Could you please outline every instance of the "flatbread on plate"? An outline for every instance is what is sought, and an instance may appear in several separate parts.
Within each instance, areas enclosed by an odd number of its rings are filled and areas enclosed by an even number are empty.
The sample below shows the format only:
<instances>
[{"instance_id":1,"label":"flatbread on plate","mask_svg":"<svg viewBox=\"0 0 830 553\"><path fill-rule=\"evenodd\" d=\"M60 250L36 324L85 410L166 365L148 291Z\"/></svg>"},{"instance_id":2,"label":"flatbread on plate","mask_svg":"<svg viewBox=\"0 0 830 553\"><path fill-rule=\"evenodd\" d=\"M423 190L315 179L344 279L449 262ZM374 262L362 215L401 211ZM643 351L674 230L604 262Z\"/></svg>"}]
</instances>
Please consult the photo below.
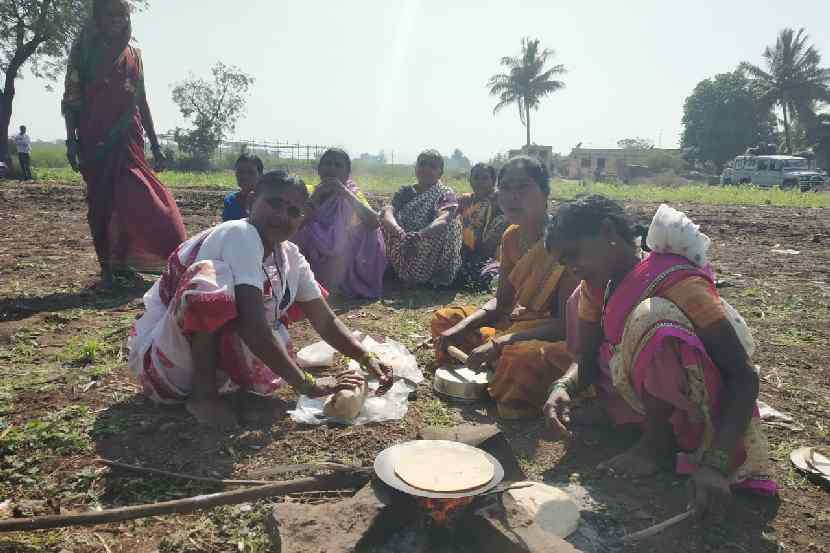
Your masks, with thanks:
<instances>
[{"instance_id":1,"label":"flatbread on plate","mask_svg":"<svg viewBox=\"0 0 830 553\"><path fill-rule=\"evenodd\" d=\"M476 489L489 483L495 475L495 468L488 458L480 451L474 449L464 450L437 446L433 448L424 448L413 451L397 461L394 471L396 475L409 485L422 490L433 492L457 492Z\"/></svg>"}]
</instances>

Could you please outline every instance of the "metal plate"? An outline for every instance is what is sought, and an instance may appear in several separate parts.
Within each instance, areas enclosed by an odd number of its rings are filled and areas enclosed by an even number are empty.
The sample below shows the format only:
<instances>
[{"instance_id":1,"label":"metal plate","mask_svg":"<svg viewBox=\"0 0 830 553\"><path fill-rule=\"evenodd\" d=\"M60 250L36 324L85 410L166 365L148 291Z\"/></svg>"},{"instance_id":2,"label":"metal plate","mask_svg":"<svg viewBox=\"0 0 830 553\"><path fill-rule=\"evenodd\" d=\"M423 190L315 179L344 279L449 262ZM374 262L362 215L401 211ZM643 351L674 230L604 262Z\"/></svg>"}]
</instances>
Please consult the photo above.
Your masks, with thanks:
<instances>
[{"instance_id":1,"label":"metal plate","mask_svg":"<svg viewBox=\"0 0 830 553\"><path fill-rule=\"evenodd\" d=\"M462 400L473 401L482 398L493 378L492 373L488 371L486 375L481 373L476 376L476 380L465 378L462 373L470 372L464 366L442 366L437 369L433 378L433 389L441 395Z\"/></svg>"},{"instance_id":2,"label":"metal plate","mask_svg":"<svg viewBox=\"0 0 830 553\"><path fill-rule=\"evenodd\" d=\"M446 498L459 498L473 496L489 491L498 485L504 477L504 471L499 461L487 452L466 444L445 440L416 440L392 446L382 451L375 459L374 468L376 474L386 484L409 495L439 499ZM494 466L494 478L484 486L460 492L432 492L416 488L406 483L395 474L395 467L399 458L418 449L433 448L437 446L467 450L471 449L483 453Z\"/></svg>"}]
</instances>

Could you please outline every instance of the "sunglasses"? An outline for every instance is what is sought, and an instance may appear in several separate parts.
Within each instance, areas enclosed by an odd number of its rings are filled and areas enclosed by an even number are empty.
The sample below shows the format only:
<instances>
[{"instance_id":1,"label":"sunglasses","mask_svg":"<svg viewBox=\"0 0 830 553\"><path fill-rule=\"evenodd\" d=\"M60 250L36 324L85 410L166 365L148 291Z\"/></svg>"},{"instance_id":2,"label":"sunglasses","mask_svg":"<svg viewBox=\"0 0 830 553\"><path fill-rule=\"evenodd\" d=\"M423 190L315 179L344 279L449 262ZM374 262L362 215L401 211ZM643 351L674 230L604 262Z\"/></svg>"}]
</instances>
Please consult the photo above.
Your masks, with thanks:
<instances>
[{"instance_id":1,"label":"sunglasses","mask_svg":"<svg viewBox=\"0 0 830 553\"><path fill-rule=\"evenodd\" d=\"M279 197L273 197L271 198L263 198L266 203L274 210L279 210L280 208L284 208L286 213L292 218L298 218L302 217L304 213L303 210L286 201Z\"/></svg>"}]
</instances>

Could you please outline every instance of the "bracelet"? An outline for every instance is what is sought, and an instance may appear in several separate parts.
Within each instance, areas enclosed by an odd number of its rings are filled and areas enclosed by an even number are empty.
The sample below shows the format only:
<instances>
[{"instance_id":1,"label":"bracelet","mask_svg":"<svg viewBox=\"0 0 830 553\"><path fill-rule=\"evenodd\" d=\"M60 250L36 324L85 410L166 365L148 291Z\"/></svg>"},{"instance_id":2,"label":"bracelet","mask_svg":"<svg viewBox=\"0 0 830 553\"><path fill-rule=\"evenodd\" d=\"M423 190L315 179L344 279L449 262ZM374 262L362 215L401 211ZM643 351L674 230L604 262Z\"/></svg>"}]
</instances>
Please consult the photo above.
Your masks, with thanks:
<instances>
[{"instance_id":1,"label":"bracelet","mask_svg":"<svg viewBox=\"0 0 830 553\"><path fill-rule=\"evenodd\" d=\"M548 389L548 396L556 390L561 389L567 392L572 397L576 392L577 385L571 378L562 377L554 382Z\"/></svg>"},{"instance_id":2,"label":"bracelet","mask_svg":"<svg viewBox=\"0 0 830 553\"><path fill-rule=\"evenodd\" d=\"M731 464L731 456L726 450L713 448L711 449L707 449L703 454L701 460L701 465L712 468L716 470L725 476L729 476L729 471Z\"/></svg>"},{"instance_id":3,"label":"bracelet","mask_svg":"<svg viewBox=\"0 0 830 553\"><path fill-rule=\"evenodd\" d=\"M353 359L360 364L361 368L366 368L371 360L379 360L376 354L367 350L362 357L358 359Z\"/></svg>"},{"instance_id":4,"label":"bracelet","mask_svg":"<svg viewBox=\"0 0 830 553\"><path fill-rule=\"evenodd\" d=\"M303 381L293 388L302 395L307 395L317 387L316 378L308 372L303 372Z\"/></svg>"}]
</instances>

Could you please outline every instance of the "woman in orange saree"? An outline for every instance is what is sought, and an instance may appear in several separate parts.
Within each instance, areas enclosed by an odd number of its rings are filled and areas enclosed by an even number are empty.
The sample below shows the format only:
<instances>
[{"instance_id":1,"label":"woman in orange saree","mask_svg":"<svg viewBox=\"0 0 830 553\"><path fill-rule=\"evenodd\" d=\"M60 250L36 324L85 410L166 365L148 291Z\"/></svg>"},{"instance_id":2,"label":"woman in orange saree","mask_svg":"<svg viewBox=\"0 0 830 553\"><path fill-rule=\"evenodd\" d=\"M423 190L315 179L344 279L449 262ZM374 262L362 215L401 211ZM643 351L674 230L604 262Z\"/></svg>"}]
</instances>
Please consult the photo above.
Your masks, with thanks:
<instances>
[{"instance_id":1,"label":"woman in orange saree","mask_svg":"<svg viewBox=\"0 0 830 553\"><path fill-rule=\"evenodd\" d=\"M180 214L173 198L158 179L144 156L144 134L146 130L158 170L163 168L164 160L156 135L145 92L142 58L139 50L130 45L131 33L129 6L122 0L95 0L92 18L71 49L67 71L62 107L67 129L67 156L74 169L80 170L87 185L88 220L103 279L107 283L124 272L130 274L130 268L153 271L162 269L168 257L186 237Z\"/></svg>"},{"instance_id":2,"label":"woman in orange saree","mask_svg":"<svg viewBox=\"0 0 830 553\"><path fill-rule=\"evenodd\" d=\"M489 388L490 395L496 400L499 416L508 419L521 419L539 416L546 397L546 388L567 370L572 360L565 345L565 305L577 282L545 251L544 232L547 221L547 198L549 194L549 179L546 168L536 160L528 157L518 157L510 160L499 172L498 192L499 202L510 225L502 237L500 273L497 296L480 308L469 306L454 306L436 310L430 327L435 341L436 359L445 360L447 345L454 345L471 354L467 364L474 370L483 370L488 366L494 368L494 379Z\"/></svg>"}]
</instances>

